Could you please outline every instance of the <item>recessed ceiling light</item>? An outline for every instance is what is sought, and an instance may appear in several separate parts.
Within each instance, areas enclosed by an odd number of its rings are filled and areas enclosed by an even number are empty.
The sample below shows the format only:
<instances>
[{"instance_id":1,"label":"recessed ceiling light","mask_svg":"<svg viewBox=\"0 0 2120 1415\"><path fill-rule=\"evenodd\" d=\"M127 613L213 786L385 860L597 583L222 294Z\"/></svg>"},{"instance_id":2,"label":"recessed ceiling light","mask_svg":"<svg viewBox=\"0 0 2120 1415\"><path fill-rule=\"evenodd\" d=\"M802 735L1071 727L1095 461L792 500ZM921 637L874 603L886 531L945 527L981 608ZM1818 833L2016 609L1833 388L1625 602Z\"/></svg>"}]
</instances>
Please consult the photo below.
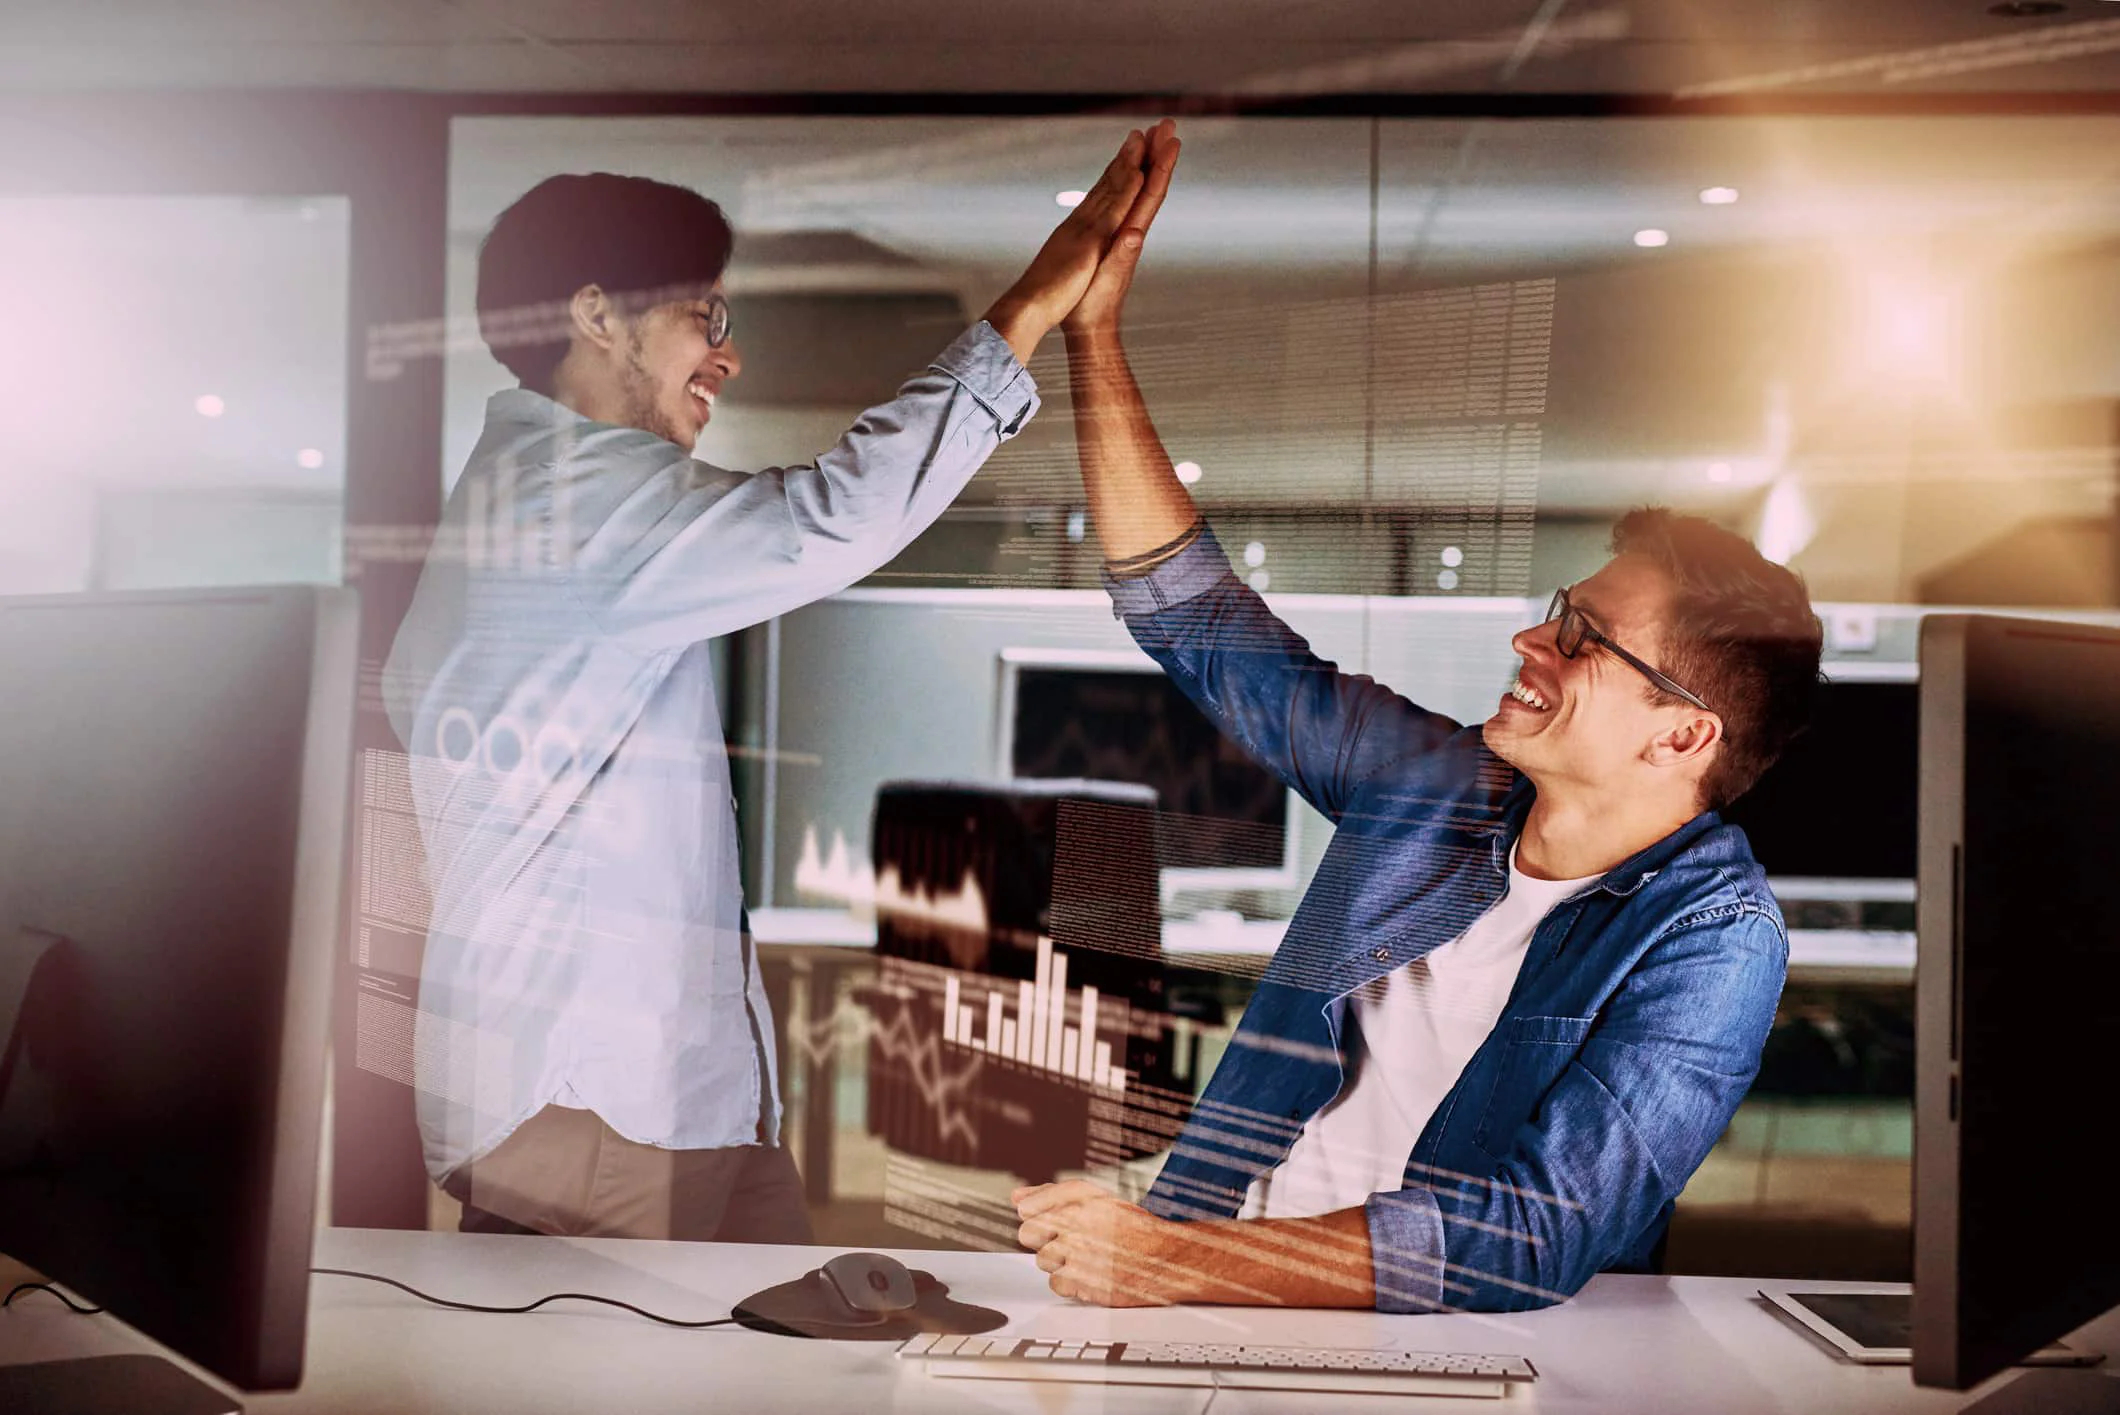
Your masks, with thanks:
<instances>
[{"instance_id":1,"label":"recessed ceiling light","mask_svg":"<svg viewBox=\"0 0 2120 1415\"><path fill-rule=\"evenodd\" d=\"M299 466L305 469L315 470L321 468L324 463L324 455L321 450L314 448L304 448L297 453L296 460Z\"/></svg>"},{"instance_id":2,"label":"recessed ceiling light","mask_svg":"<svg viewBox=\"0 0 2120 1415\"><path fill-rule=\"evenodd\" d=\"M1243 554L1244 561L1248 566L1257 567L1262 565L1266 556L1266 549L1261 541L1252 541L1246 545Z\"/></svg>"},{"instance_id":3,"label":"recessed ceiling light","mask_svg":"<svg viewBox=\"0 0 2120 1415\"><path fill-rule=\"evenodd\" d=\"M1248 577L1247 583L1254 591L1263 593L1269 588L1271 581L1270 573L1263 569L1253 571Z\"/></svg>"},{"instance_id":4,"label":"recessed ceiling light","mask_svg":"<svg viewBox=\"0 0 2120 1415\"><path fill-rule=\"evenodd\" d=\"M1087 192L1079 190L1065 190L1057 193L1055 197L1056 204L1064 208L1072 208L1077 206L1086 198Z\"/></svg>"},{"instance_id":5,"label":"recessed ceiling light","mask_svg":"<svg viewBox=\"0 0 2120 1415\"><path fill-rule=\"evenodd\" d=\"M1737 202L1740 194L1736 188L1725 186L1712 186L1700 190L1699 197L1701 203L1711 205L1725 205Z\"/></svg>"},{"instance_id":6,"label":"recessed ceiling light","mask_svg":"<svg viewBox=\"0 0 2120 1415\"><path fill-rule=\"evenodd\" d=\"M1648 228L1634 232L1633 241L1638 247L1649 248L1663 247L1669 243L1669 234L1664 229Z\"/></svg>"},{"instance_id":7,"label":"recessed ceiling light","mask_svg":"<svg viewBox=\"0 0 2120 1415\"><path fill-rule=\"evenodd\" d=\"M1440 553L1440 561L1446 568L1454 568L1462 564L1464 557L1462 549L1456 546L1447 546Z\"/></svg>"},{"instance_id":8,"label":"recessed ceiling light","mask_svg":"<svg viewBox=\"0 0 2120 1415\"><path fill-rule=\"evenodd\" d=\"M1436 581L1438 588L1447 591L1457 588L1459 581L1459 577L1454 570L1446 569L1437 574Z\"/></svg>"},{"instance_id":9,"label":"recessed ceiling light","mask_svg":"<svg viewBox=\"0 0 2120 1415\"><path fill-rule=\"evenodd\" d=\"M225 403L221 397L211 394L202 394L195 401L194 406L199 415L209 418L219 418L225 411Z\"/></svg>"},{"instance_id":10,"label":"recessed ceiling light","mask_svg":"<svg viewBox=\"0 0 2120 1415\"><path fill-rule=\"evenodd\" d=\"M1190 485L1198 482L1203 474L1200 465L1191 461L1181 461L1174 465L1174 471L1181 484Z\"/></svg>"}]
</instances>

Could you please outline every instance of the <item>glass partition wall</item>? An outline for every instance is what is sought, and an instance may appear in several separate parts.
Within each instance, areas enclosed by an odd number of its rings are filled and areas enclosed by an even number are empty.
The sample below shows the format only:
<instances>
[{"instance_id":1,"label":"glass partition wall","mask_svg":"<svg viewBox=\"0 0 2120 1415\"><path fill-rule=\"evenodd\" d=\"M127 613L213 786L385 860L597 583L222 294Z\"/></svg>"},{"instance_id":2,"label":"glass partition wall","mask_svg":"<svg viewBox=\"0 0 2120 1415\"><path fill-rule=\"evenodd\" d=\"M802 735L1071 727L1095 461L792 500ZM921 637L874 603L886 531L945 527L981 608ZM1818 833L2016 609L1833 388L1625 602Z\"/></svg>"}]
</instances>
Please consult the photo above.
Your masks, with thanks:
<instances>
[{"instance_id":1,"label":"glass partition wall","mask_svg":"<svg viewBox=\"0 0 2120 1415\"><path fill-rule=\"evenodd\" d=\"M1514 666L1508 636L1540 614L1548 593L1602 564L1611 522L1631 506L1662 504L1720 521L1806 576L1828 627L1828 673L1838 682L1907 683L1923 605L2009 605L2101 615L2119 604L2113 505L2120 392L2120 124L2109 118L1199 119L1181 123L1185 154L1128 306L1128 345L1160 433L1241 574L1325 655L1468 722L1486 716ZM882 1244L980 1240L923 1222L873 1124L875 1039L854 996L873 967L859 948L821 964L818 939L873 929L879 880L868 853L878 785L898 779L1006 782L1024 664L1124 668L1134 653L1097 585L1100 550L1080 492L1063 350L1054 337L1032 362L1044 408L931 530L855 590L734 638L718 650L742 818L747 892L778 986L791 1117L823 1238ZM697 455L738 470L808 461L986 309L1110 155L1126 118L508 118L457 119L451 161L445 482L469 456L488 395L511 381L476 340L472 299L479 240L506 204L552 173L608 170L685 183L722 203L739 233L727 281L742 358ZM1912 892L1896 879L1837 891L1792 879L1783 901L1795 936L1790 988L1755 1093L1682 1202L1670 1253L1676 1271L1905 1276ZM1208 1000L1186 1031L1186 1084L1200 1084L1330 833L1326 821L1291 803L1286 875L1161 880L1164 947L1188 946ZM949 1171L959 1191L1005 1190L1008 1176ZM1853 780L1827 809L1862 810L1865 783Z\"/></svg>"},{"instance_id":2,"label":"glass partition wall","mask_svg":"<svg viewBox=\"0 0 2120 1415\"><path fill-rule=\"evenodd\" d=\"M0 264L17 279L15 308L28 317L4 356L7 397L0 419L0 595L341 581L346 428L345 381L350 204L343 196L14 196L0 199Z\"/></svg>"}]
</instances>

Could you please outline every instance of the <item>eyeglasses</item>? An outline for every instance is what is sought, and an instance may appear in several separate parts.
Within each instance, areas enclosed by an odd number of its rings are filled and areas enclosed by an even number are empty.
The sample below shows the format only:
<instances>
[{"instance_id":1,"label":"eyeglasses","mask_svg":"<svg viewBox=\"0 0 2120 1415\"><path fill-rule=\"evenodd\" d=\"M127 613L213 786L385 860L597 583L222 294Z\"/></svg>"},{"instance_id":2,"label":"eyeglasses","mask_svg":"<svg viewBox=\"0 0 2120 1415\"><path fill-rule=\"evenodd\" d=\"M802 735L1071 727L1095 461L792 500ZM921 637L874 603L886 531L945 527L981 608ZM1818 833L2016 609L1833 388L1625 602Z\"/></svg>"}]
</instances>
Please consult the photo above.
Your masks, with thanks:
<instances>
[{"instance_id":1,"label":"eyeglasses","mask_svg":"<svg viewBox=\"0 0 2120 1415\"><path fill-rule=\"evenodd\" d=\"M722 295L715 293L703 298L707 308L698 314L703 321L705 336L710 348L720 348L728 341L731 331L731 316L729 304Z\"/></svg>"},{"instance_id":2,"label":"eyeglasses","mask_svg":"<svg viewBox=\"0 0 2120 1415\"><path fill-rule=\"evenodd\" d=\"M1546 622L1560 621L1556 636L1556 647L1565 658L1574 659L1586 641L1592 641L1607 649L1622 661L1641 673L1659 688L1705 711L1713 711L1706 703L1593 626L1581 611L1571 603L1568 590L1564 588L1556 591L1548 607Z\"/></svg>"}]
</instances>

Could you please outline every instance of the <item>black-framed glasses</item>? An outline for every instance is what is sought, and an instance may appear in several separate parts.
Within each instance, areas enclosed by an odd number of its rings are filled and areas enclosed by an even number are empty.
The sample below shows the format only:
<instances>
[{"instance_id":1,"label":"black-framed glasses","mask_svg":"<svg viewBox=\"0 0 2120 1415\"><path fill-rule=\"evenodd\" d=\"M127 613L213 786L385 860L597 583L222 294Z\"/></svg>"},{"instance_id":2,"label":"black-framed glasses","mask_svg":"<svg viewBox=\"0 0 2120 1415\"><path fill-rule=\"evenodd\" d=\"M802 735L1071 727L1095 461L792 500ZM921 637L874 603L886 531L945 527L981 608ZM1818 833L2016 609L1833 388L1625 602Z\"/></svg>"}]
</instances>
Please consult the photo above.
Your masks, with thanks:
<instances>
[{"instance_id":1,"label":"black-framed glasses","mask_svg":"<svg viewBox=\"0 0 2120 1415\"><path fill-rule=\"evenodd\" d=\"M1582 611L1573 605L1566 587L1556 591L1548 607L1546 622L1559 621L1556 637L1556 647L1565 658L1575 659L1586 641L1593 641L1642 674L1659 688L1705 711L1713 711L1706 703L1592 625Z\"/></svg>"},{"instance_id":2,"label":"black-framed glasses","mask_svg":"<svg viewBox=\"0 0 2120 1415\"><path fill-rule=\"evenodd\" d=\"M707 309L698 313L703 322L705 336L710 348L720 348L728 341L731 331L731 312L727 300L718 292L703 297Z\"/></svg>"}]
</instances>

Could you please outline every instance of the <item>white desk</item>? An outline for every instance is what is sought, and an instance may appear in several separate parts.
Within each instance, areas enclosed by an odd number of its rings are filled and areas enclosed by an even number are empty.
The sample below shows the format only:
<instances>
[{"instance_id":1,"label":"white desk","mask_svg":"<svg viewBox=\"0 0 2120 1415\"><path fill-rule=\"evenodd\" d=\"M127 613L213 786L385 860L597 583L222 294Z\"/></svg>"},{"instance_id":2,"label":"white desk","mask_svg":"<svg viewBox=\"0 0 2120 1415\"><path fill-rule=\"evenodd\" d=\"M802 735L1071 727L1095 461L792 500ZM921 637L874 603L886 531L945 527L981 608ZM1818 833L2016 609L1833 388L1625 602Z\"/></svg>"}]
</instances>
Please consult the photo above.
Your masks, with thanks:
<instances>
[{"instance_id":1,"label":"white desk","mask_svg":"<svg viewBox=\"0 0 2120 1415\"><path fill-rule=\"evenodd\" d=\"M483 1315L439 1310L377 1283L314 1277L305 1382L300 1392L247 1398L256 1415L439 1415L628 1412L741 1413L1025 1412L1029 1415L1197 1415L1214 1395L1213 1415L1277 1411L1377 1415L1387 1407L1375 1397L1191 1389L938 1381L899 1368L890 1343L797 1341L730 1327L691 1332L658 1326L614 1309L565 1303L524 1316ZM1967 1396L1913 1388L1907 1368L1853 1366L1829 1352L1757 1299L1753 1283L1739 1279L1601 1276L1569 1304L1509 1317L1193 1308L1111 1312L1053 1298L1028 1256L910 1251L897 1256L938 1276L962 1300L1005 1310L1013 1331L1084 1338L1205 1339L1521 1353L1541 1372L1535 1387L1503 1401L1402 1397L1387 1408L1440 1415L1831 1415L1935 1415L1958 1410L2012 1379L2010 1374ZM564 1288L615 1296L679 1318L715 1318L752 1291L803 1274L832 1250L330 1229L319 1235L316 1263L379 1272L454 1299L508 1305ZM109 1319L73 1316L41 1293L0 1314L0 1363L141 1348L138 1339ZM2120 1311L2080 1331L2071 1341L2120 1359ZM2120 1409L2120 1369L2107 1378Z\"/></svg>"}]
</instances>

